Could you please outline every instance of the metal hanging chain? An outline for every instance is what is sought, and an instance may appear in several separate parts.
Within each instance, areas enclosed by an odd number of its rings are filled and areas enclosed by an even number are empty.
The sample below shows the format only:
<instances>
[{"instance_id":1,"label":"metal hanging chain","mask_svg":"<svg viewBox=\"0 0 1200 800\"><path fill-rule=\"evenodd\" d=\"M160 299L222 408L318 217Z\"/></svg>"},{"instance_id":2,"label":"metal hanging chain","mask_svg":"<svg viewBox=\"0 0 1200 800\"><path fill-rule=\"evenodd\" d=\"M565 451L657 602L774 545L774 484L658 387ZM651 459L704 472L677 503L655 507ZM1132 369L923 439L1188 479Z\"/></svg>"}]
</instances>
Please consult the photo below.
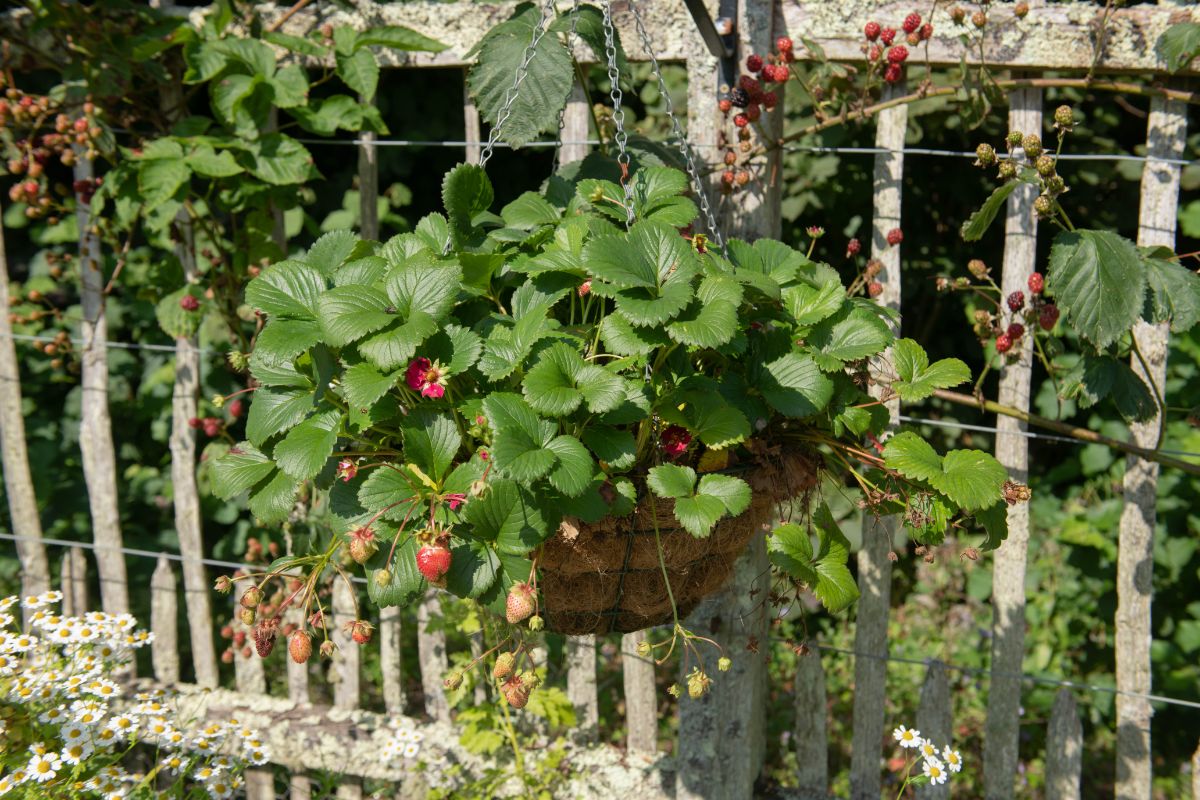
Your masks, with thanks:
<instances>
[{"instance_id":1,"label":"metal hanging chain","mask_svg":"<svg viewBox=\"0 0 1200 800\"><path fill-rule=\"evenodd\" d=\"M530 42L524 52L522 61L517 69L513 84L508 91L504 102L496 121L489 134L489 138L480 156L479 166L484 167L491 157L501 131L511 114L512 107L518 97L519 89L528 74L528 68L536 53L537 48L547 29L548 23L556 17L555 0L546 0L542 8L541 16L535 28Z\"/></svg>"},{"instance_id":2,"label":"metal hanging chain","mask_svg":"<svg viewBox=\"0 0 1200 800\"><path fill-rule=\"evenodd\" d=\"M635 0L629 0L629 6L632 12L641 44L650 60L653 74L657 81L679 150L685 159L686 169L691 179L711 236L721 251L726 252L726 244L720 232L713 212L709 202L705 186L694 159L693 153L678 119L674 112L673 104L658 61L655 54L655 47L645 27L642 16Z\"/></svg>"},{"instance_id":3,"label":"metal hanging chain","mask_svg":"<svg viewBox=\"0 0 1200 800\"><path fill-rule=\"evenodd\" d=\"M632 184L628 181L629 173L630 157L627 151L627 136L624 125L624 111L622 107L622 93L619 85L620 75L615 44L615 30L612 19L611 0L604 2L603 11L603 23L608 76L611 84L610 93L614 108L613 115L615 130L614 139L618 148L617 161L621 171L621 184L624 190L627 215L626 226L630 228L634 219L634 209Z\"/></svg>"},{"instance_id":4,"label":"metal hanging chain","mask_svg":"<svg viewBox=\"0 0 1200 800\"><path fill-rule=\"evenodd\" d=\"M579 15L580 0L573 0L572 7L569 13L570 17L570 26L566 42L566 48L574 66L574 48L577 37L577 26ZM555 143L555 164L559 158L558 151L564 146L563 133L565 122L565 113L570 100L569 93L568 100L559 111L558 118L558 133ZM571 92L573 93L575 79L573 75Z\"/></svg>"}]
</instances>

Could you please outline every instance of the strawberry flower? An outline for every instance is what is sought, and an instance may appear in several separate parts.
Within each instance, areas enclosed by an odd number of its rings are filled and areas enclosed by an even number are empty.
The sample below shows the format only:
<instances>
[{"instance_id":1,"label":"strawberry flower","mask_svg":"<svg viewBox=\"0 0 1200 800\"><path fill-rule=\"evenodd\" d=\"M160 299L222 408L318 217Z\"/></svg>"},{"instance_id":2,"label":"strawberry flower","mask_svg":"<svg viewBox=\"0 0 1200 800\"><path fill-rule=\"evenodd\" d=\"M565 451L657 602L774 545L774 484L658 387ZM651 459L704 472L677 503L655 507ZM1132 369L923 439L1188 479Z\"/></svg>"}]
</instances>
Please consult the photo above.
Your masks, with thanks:
<instances>
[{"instance_id":1,"label":"strawberry flower","mask_svg":"<svg viewBox=\"0 0 1200 800\"><path fill-rule=\"evenodd\" d=\"M419 357L412 360L408 366L405 379L409 388L418 393L423 397L437 399L444 396L447 377L443 366L438 362L423 357Z\"/></svg>"},{"instance_id":2,"label":"strawberry flower","mask_svg":"<svg viewBox=\"0 0 1200 800\"><path fill-rule=\"evenodd\" d=\"M353 480L357 474L357 466L352 460L344 459L339 461L337 466L336 477L342 479L344 483Z\"/></svg>"},{"instance_id":3,"label":"strawberry flower","mask_svg":"<svg viewBox=\"0 0 1200 800\"><path fill-rule=\"evenodd\" d=\"M458 509L466 499L465 495L461 493L451 493L443 495L443 499L447 504L451 511L457 511Z\"/></svg>"},{"instance_id":4,"label":"strawberry flower","mask_svg":"<svg viewBox=\"0 0 1200 800\"><path fill-rule=\"evenodd\" d=\"M692 439L691 433L681 426L672 425L663 430L660 436L660 441L663 452L670 458L677 458L686 451Z\"/></svg>"}]
</instances>

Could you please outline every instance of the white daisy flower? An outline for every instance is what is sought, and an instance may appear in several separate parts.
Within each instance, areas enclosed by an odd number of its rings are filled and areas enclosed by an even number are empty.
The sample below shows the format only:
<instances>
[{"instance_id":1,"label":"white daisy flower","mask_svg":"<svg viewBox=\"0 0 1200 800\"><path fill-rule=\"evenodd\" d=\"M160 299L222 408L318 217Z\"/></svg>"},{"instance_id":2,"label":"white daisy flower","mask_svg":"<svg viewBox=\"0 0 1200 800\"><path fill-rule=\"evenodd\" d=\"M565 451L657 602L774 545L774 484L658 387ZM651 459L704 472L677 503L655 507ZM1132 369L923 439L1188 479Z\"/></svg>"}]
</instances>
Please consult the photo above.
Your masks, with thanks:
<instances>
[{"instance_id":1,"label":"white daisy flower","mask_svg":"<svg viewBox=\"0 0 1200 800\"><path fill-rule=\"evenodd\" d=\"M902 725L893 731L893 738L899 743L902 748L917 748L922 742L920 731L913 729L909 729Z\"/></svg>"},{"instance_id":2,"label":"white daisy flower","mask_svg":"<svg viewBox=\"0 0 1200 800\"><path fill-rule=\"evenodd\" d=\"M405 747L403 752L404 758L415 758L418 754L420 750L420 745L414 742L410 742Z\"/></svg>"},{"instance_id":3,"label":"white daisy flower","mask_svg":"<svg viewBox=\"0 0 1200 800\"><path fill-rule=\"evenodd\" d=\"M949 777L945 766L941 761L936 758L928 758L923 761L922 769L924 776L927 777L932 785L939 785L945 783Z\"/></svg>"},{"instance_id":4,"label":"white daisy flower","mask_svg":"<svg viewBox=\"0 0 1200 800\"><path fill-rule=\"evenodd\" d=\"M65 744L63 749L60 754L61 761L69 765L75 765L80 763L94 753L94 747L89 741L83 740Z\"/></svg>"},{"instance_id":5,"label":"white daisy flower","mask_svg":"<svg viewBox=\"0 0 1200 800\"><path fill-rule=\"evenodd\" d=\"M60 737L66 745L87 742L92 738L89 730L85 725L74 722L64 725L60 730Z\"/></svg>"},{"instance_id":6,"label":"white daisy flower","mask_svg":"<svg viewBox=\"0 0 1200 800\"><path fill-rule=\"evenodd\" d=\"M0 796L4 796L11 792L15 785L12 781L11 775L6 775L2 778L0 778Z\"/></svg>"},{"instance_id":7,"label":"white daisy flower","mask_svg":"<svg viewBox=\"0 0 1200 800\"><path fill-rule=\"evenodd\" d=\"M38 716L39 721L44 724L54 724L62 722L66 716L65 710L63 706L58 706L46 710Z\"/></svg>"},{"instance_id":8,"label":"white daisy flower","mask_svg":"<svg viewBox=\"0 0 1200 800\"><path fill-rule=\"evenodd\" d=\"M942 751L942 758L949 772L954 773L960 772L962 768L962 760L960 752L952 749L948 744Z\"/></svg>"},{"instance_id":9,"label":"white daisy flower","mask_svg":"<svg viewBox=\"0 0 1200 800\"><path fill-rule=\"evenodd\" d=\"M160 761L160 770L164 771L172 775L179 775L185 764L184 759L177 755L171 755Z\"/></svg>"},{"instance_id":10,"label":"white daisy flower","mask_svg":"<svg viewBox=\"0 0 1200 800\"><path fill-rule=\"evenodd\" d=\"M105 727L94 731L92 740L94 744L100 747L109 747L115 744L118 740L118 734L113 728Z\"/></svg>"},{"instance_id":11,"label":"white daisy flower","mask_svg":"<svg viewBox=\"0 0 1200 800\"><path fill-rule=\"evenodd\" d=\"M210 797L216 800L226 800L232 796L234 791L233 786L228 777L222 773L208 781L207 788Z\"/></svg>"},{"instance_id":12,"label":"white daisy flower","mask_svg":"<svg viewBox=\"0 0 1200 800\"><path fill-rule=\"evenodd\" d=\"M0 627L7 627L13 623L16 619L12 615L5 612L0 612Z\"/></svg>"},{"instance_id":13,"label":"white daisy flower","mask_svg":"<svg viewBox=\"0 0 1200 800\"><path fill-rule=\"evenodd\" d=\"M62 762L57 753L48 753L41 755L34 755L25 769L33 779L40 783L52 780L62 768Z\"/></svg>"},{"instance_id":14,"label":"white daisy flower","mask_svg":"<svg viewBox=\"0 0 1200 800\"><path fill-rule=\"evenodd\" d=\"M62 592L57 590L50 590L39 595L39 600L42 606L51 605L62 600L63 596Z\"/></svg>"},{"instance_id":15,"label":"white daisy flower","mask_svg":"<svg viewBox=\"0 0 1200 800\"><path fill-rule=\"evenodd\" d=\"M928 740L922 740L918 748L921 757L927 759L932 758L937 759L938 755L938 750L934 744Z\"/></svg>"},{"instance_id":16,"label":"white daisy flower","mask_svg":"<svg viewBox=\"0 0 1200 800\"><path fill-rule=\"evenodd\" d=\"M0 611L5 611L10 608L18 602L18 596L8 596L0 600Z\"/></svg>"},{"instance_id":17,"label":"white daisy flower","mask_svg":"<svg viewBox=\"0 0 1200 800\"><path fill-rule=\"evenodd\" d=\"M27 634L20 634L6 639L5 644L5 651L11 653L25 653L35 648L38 643L37 637Z\"/></svg>"},{"instance_id":18,"label":"white daisy flower","mask_svg":"<svg viewBox=\"0 0 1200 800\"><path fill-rule=\"evenodd\" d=\"M106 725L106 728L121 736L127 736L133 733L138 728L138 722L135 717L129 714L121 714L110 719Z\"/></svg>"}]
</instances>

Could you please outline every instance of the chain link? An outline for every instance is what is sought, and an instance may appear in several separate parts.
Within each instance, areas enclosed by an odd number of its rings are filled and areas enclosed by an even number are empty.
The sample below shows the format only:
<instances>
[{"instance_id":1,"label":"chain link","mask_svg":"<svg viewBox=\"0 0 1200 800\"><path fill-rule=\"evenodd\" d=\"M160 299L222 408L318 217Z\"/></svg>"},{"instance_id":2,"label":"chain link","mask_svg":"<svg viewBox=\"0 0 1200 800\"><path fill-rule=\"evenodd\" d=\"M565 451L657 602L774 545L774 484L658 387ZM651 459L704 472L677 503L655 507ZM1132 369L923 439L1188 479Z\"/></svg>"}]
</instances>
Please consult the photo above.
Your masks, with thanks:
<instances>
[{"instance_id":1,"label":"chain link","mask_svg":"<svg viewBox=\"0 0 1200 800\"><path fill-rule=\"evenodd\" d=\"M499 139L501 130L511 114L513 105L519 94L519 88L527 76L529 66L536 54L537 48L547 29L548 23L556 18L555 0L546 0L543 6L541 16L535 28L530 42L524 52L522 61L517 70L513 84L508 91L504 103L490 132L488 141L481 153L479 166L485 166L492 155L496 143Z\"/></svg>"},{"instance_id":2,"label":"chain link","mask_svg":"<svg viewBox=\"0 0 1200 800\"><path fill-rule=\"evenodd\" d=\"M708 198L706 189L696 164L693 153L674 110L672 100L655 54L655 48L645 27L642 16L635 0L629 0L629 6L633 14L637 32L642 46L650 60L653 73L664 101L667 115L671 123L673 134L677 141L677 146L685 160L686 169L691 179L711 236L722 252L726 253L726 244L720 232Z\"/></svg>"},{"instance_id":3,"label":"chain link","mask_svg":"<svg viewBox=\"0 0 1200 800\"><path fill-rule=\"evenodd\" d=\"M626 222L627 228L632 225L634 218L633 190L629 178L630 157L627 148L627 136L624 125L624 111L622 107L623 96L619 84L620 79L615 42L615 30L612 19L612 10L611 1L605 1L603 8L603 23L608 76L611 84L610 95L613 102L613 120L615 128L614 138L619 152L616 159L621 170L621 184L624 190L627 218Z\"/></svg>"},{"instance_id":4,"label":"chain link","mask_svg":"<svg viewBox=\"0 0 1200 800\"><path fill-rule=\"evenodd\" d=\"M566 49L572 60L572 64L574 69L574 48L577 37L578 14L581 0L573 0L572 7L570 11L570 26L566 43ZM565 124L565 114L570 101L570 97L568 94L568 102L563 105L558 114L558 132L555 145L555 162L559 159L558 152L563 146L563 132ZM573 76L571 93L574 91L574 80Z\"/></svg>"}]
</instances>

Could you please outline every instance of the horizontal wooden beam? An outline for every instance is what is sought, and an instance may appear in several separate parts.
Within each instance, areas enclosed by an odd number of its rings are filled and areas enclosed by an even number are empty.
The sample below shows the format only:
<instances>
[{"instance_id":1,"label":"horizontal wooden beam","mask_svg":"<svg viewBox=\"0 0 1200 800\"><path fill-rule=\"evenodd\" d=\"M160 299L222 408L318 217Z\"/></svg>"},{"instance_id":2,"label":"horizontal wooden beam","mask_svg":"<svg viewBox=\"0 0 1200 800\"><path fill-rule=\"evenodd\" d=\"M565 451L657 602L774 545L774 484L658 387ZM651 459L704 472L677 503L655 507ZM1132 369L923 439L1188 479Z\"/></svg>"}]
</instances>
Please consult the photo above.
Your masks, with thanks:
<instances>
[{"instance_id":1,"label":"horizontal wooden beam","mask_svg":"<svg viewBox=\"0 0 1200 800\"><path fill-rule=\"evenodd\" d=\"M1046 5L1035 0L1026 18L1016 19L1012 3L993 4L984 33L983 59L991 66L1006 69L1087 71L1093 63L1097 44L1103 38L1103 51L1096 72L1162 72L1165 67L1155 53L1155 43L1168 26L1200 15L1177 5L1141 5L1113 10L1101 36L1104 5L1090 2L1065 2ZM281 29L299 36L326 23L359 27L384 24L406 25L446 43L450 47L438 55L384 51L379 54L387 66L464 66L467 53L493 25L508 18L518 3L423 2L391 3L360 0L352 12L330 4L311 4L291 16ZM777 30L817 42L831 60L862 61L862 26L868 19L896 27L915 7L911 0L881 3L864 0L791 0L776 6ZM644 0L639 4L661 61L685 61L695 28L683 4L677 0ZM979 63L980 51L976 42L968 49L959 41L960 34L969 33L974 43L977 32L968 17L976 5L967 3L968 18L964 26L955 26L950 17L951 4L938 4L932 18L934 34L927 47L912 48L909 64L958 65L965 54L968 63ZM614 5L615 19L630 57L637 61L647 58L634 33L627 3L618 0ZM292 5L287 3L263 10L267 20L281 17ZM580 49L580 58L590 58L590 52ZM1200 60L1189 71L1200 70ZM571 7L563 1L561 12Z\"/></svg>"},{"instance_id":2,"label":"horizontal wooden beam","mask_svg":"<svg viewBox=\"0 0 1200 800\"><path fill-rule=\"evenodd\" d=\"M461 764L468 774L482 776L496 761L467 752L459 743L459 731L447 724L410 719L407 726L423 735L417 758L392 762L382 759L382 748L392 735L391 724L405 721L400 715L304 704L289 699L183 684L171 687L180 717L194 722L193 729L208 723L237 719L242 726L260 731L272 762L294 772L327 771L354 778L382 780L398 784L397 797L423 797L428 787L428 771L438 772L453 764ZM628 796L646 800L667 800L661 786L674 786L673 761L664 755L626 756L624 750L605 745L582 746L569 743L568 758L578 776L563 792L563 796L613 797ZM527 757L546 745L535 736L526 741ZM138 691L157 688L153 681L137 681ZM427 765L427 771L414 769L417 760Z\"/></svg>"}]
</instances>

